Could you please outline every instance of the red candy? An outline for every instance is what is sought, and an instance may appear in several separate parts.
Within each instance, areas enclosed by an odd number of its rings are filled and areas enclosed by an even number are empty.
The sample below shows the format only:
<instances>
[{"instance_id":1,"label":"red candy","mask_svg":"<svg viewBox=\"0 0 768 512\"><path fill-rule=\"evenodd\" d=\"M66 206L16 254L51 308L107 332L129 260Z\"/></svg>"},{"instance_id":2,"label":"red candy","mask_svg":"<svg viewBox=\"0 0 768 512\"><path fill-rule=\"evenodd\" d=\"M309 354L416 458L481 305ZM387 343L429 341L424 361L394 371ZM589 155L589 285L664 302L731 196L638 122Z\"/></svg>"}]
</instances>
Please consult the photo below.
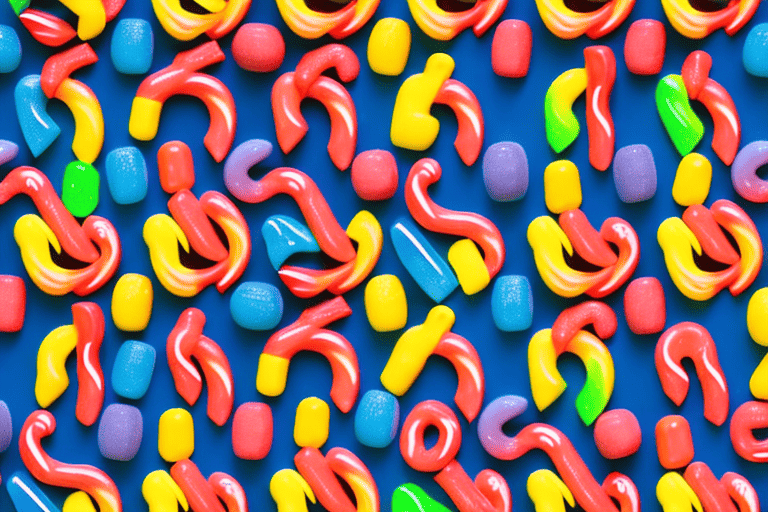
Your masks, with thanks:
<instances>
[{"instance_id":1,"label":"red candy","mask_svg":"<svg viewBox=\"0 0 768 512\"><path fill-rule=\"evenodd\" d=\"M189 508L194 512L226 512L215 492L213 486L209 484L196 465L189 458L175 463L170 469L170 473L173 479L182 491L189 504Z\"/></svg>"},{"instance_id":2,"label":"red candy","mask_svg":"<svg viewBox=\"0 0 768 512\"><path fill-rule=\"evenodd\" d=\"M598 450L603 457L610 460L626 457L635 453L639 450L642 439L641 429L638 420L631 411L624 409L616 409L602 414L595 423L594 438Z\"/></svg>"},{"instance_id":3,"label":"red candy","mask_svg":"<svg viewBox=\"0 0 768 512\"><path fill-rule=\"evenodd\" d=\"M666 469L671 470L682 468L690 464L694 456L694 447L690 427L688 421L682 416L674 415L670 415L661 419L657 424L655 430L656 444L659 461L662 466Z\"/></svg>"},{"instance_id":4,"label":"red candy","mask_svg":"<svg viewBox=\"0 0 768 512\"><path fill-rule=\"evenodd\" d=\"M603 340L608 339L615 334L618 322L615 314L611 308L602 302L594 301L588 301L567 309L560 314L555 321L552 328L552 341L558 355L564 353L569 342L575 337L578 332L588 325L593 325L596 333Z\"/></svg>"},{"instance_id":5,"label":"red candy","mask_svg":"<svg viewBox=\"0 0 768 512\"><path fill-rule=\"evenodd\" d=\"M157 159L160 183L163 190L168 193L172 194L181 190L187 189L191 189L195 182L195 178L193 158L190 148L184 143L180 141L171 141L162 145L158 150Z\"/></svg>"},{"instance_id":6,"label":"red candy","mask_svg":"<svg viewBox=\"0 0 768 512\"><path fill-rule=\"evenodd\" d=\"M16 276L2 275L0 278L0 332L5 332L7 333L20 331L23 325L25 315L26 293L24 282L22 279Z\"/></svg>"},{"instance_id":7,"label":"red candy","mask_svg":"<svg viewBox=\"0 0 768 512\"><path fill-rule=\"evenodd\" d=\"M352 187L361 199L372 201L386 200L394 196L397 190L398 182L398 175L397 164L393 155L385 150L371 150L360 153L352 162L351 173Z\"/></svg>"},{"instance_id":8,"label":"red candy","mask_svg":"<svg viewBox=\"0 0 768 512\"><path fill-rule=\"evenodd\" d=\"M613 160L615 143L615 132L609 103L611 94L616 78L616 61L612 50L606 46L592 46L584 49L585 66L587 73L587 80L586 99L587 103L586 116L589 140L589 159L592 166L601 171L607 170Z\"/></svg>"},{"instance_id":9,"label":"red candy","mask_svg":"<svg viewBox=\"0 0 768 512\"><path fill-rule=\"evenodd\" d=\"M526 76L528 72L531 58L532 46L532 32L530 26L523 20L505 20L499 24L495 32L492 44L491 57L493 71L500 76L514 78L518 78Z\"/></svg>"},{"instance_id":10,"label":"red candy","mask_svg":"<svg viewBox=\"0 0 768 512\"><path fill-rule=\"evenodd\" d=\"M273 419L271 409L267 404L262 403L248 402L239 406L234 415L232 426L232 443L234 454L241 459L250 460L262 460L270 451L273 438Z\"/></svg>"},{"instance_id":11,"label":"red candy","mask_svg":"<svg viewBox=\"0 0 768 512\"><path fill-rule=\"evenodd\" d=\"M234 36L231 47L234 60L242 68L249 71L265 73L275 71L281 66L285 56L286 49L284 40L279 30L272 25L259 23L249 23L240 27Z\"/></svg>"},{"instance_id":12,"label":"red candy","mask_svg":"<svg viewBox=\"0 0 768 512\"><path fill-rule=\"evenodd\" d=\"M664 329L666 318L666 303L663 288L660 281L653 277L635 279L627 286L624 297L625 318L631 331L638 335L659 333Z\"/></svg>"},{"instance_id":13,"label":"red candy","mask_svg":"<svg viewBox=\"0 0 768 512\"><path fill-rule=\"evenodd\" d=\"M408 415L403 425L400 438L400 447L401 453L406 463L415 470L425 472L439 471L452 461L458 452L462 438L460 425L456 416L451 409L442 403L434 400L427 400L416 405ZM425 447L424 432L430 426L438 428L439 436L435 445L428 449Z\"/></svg>"},{"instance_id":14,"label":"red candy","mask_svg":"<svg viewBox=\"0 0 768 512\"><path fill-rule=\"evenodd\" d=\"M665 56L666 42L666 33L663 23L656 20L645 19L636 21L628 28L624 48L624 56L627 67L630 72L639 75L654 75L661 72Z\"/></svg>"}]
</instances>

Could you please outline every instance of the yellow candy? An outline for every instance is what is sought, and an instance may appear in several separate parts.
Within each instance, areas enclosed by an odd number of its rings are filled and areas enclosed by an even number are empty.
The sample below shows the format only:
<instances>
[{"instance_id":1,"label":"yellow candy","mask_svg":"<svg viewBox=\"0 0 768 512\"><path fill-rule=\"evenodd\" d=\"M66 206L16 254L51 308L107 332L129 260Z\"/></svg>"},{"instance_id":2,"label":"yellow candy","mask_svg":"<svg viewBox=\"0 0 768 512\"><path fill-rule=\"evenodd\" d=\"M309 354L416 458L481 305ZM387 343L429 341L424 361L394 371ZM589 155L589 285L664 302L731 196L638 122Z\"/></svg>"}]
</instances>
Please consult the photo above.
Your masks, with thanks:
<instances>
[{"instance_id":1,"label":"yellow candy","mask_svg":"<svg viewBox=\"0 0 768 512\"><path fill-rule=\"evenodd\" d=\"M275 473L270 481L270 493L277 506L278 512L307 512L308 508L306 502L307 497L312 503L316 502L314 494L309 485L299 473L290 469L284 469Z\"/></svg>"},{"instance_id":2,"label":"yellow candy","mask_svg":"<svg viewBox=\"0 0 768 512\"><path fill-rule=\"evenodd\" d=\"M330 411L328 404L320 398L314 397L308 397L301 401L297 408L294 429L294 439L296 444L301 447L310 447L319 448L323 446L327 440L329 433Z\"/></svg>"},{"instance_id":3,"label":"yellow candy","mask_svg":"<svg viewBox=\"0 0 768 512\"><path fill-rule=\"evenodd\" d=\"M657 498L662 506L664 512L692 512L694 507L698 512L703 512L702 506L694 491L680 474L675 472L669 472L662 476L657 484L656 491Z\"/></svg>"},{"instance_id":4,"label":"yellow candy","mask_svg":"<svg viewBox=\"0 0 768 512\"><path fill-rule=\"evenodd\" d=\"M132 137L138 140L147 141L151 141L156 136L159 126L160 116L164 104L158 101L138 96L135 96L133 100L130 118L129 119L129 132Z\"/></svg>"},{"instance_id":5,"label":"yellow candy","mask_svg":"<svg viewBox=\"0 0 768 512\"><path fill-rule=\"evenodd\" d=\"M380 377L381 382L387 390L398 396L402 396L411 386L422 370L428 358L433 352L443 335L451 329L455 321L455 314L448 306L438 305L430 310L424 323L409 329L402 335L396 344L388 361Z\"/></svg>"},{"instance_id":6,"label":"yellow candy","mask_svg":"<svg viewBox=\"0 0 768 512\"><path fill-rule=\"evenodd\" d=\"M145 478L142 485L142 494L149 507L149 512L177 512L179 503L186 512L189 508L187 500L181 489L167 472L163 470L159 470L149 473Z\"/></svg>"},{"instance_id":7,"label":"yellow candy","mask_svg":"<svg viewBox=\"0 0 768 512\"><path fill-rule=\"evenodd\" d=\"M757 290L750 299L747 310L747 324L749 333L753 340L760 345L768 347L768 287Z\"/></svg>"},{"instance_id":8,"label":"yellow candy","mask_svg":"<svg viewBox=\"0 0 768 512\"><path fill-rule=\"evenodd\" d=\"M368 43L367 56L370 67L375 73L388 76L398 76L404 71L409 55L411 43L411 34L409 26L405 21L395 18L385 18L378 21L373 28Z\"/></svg>"},{"instance_id":9,"label":"yellow candy","mask_svg":"<svg viewBox=\"0 0 768 512\"><path fill-rule=\"evenodd\" d=\"M405 291L398 277L394 275L380 275L371 279L366 286L364 299L367 317L372 328L378 332L388 332L400 329L406 325L408 311Z\"/></svg>"},{"instance_id":10,"label":"yellow candy","mask_svg":"<svg viewBox=\"0 0 768 512\"><path fill-rule=\"evenodd\" d=\"M62 506L62 512L96 512L96 509L91 499L88 494L82 491L78 491L69 495Z\"/></svg>"},{"instance_id":11,"label":"yellow candy","mask_svg":"<svg viewBox=\"0 0 768 512\"><path fill-rule=\"evenodd\" d=\"M144 330L147 326L151 315L153 300L153 291L151 281L145 276L138 274L125 274L118 280L113 291L111 310L114 323L117 328L124 331L135 332Z\"/></svg>"},{"instance_id":12,"label":"yellow candy","mask_svg":"<svg viewBox=\"0 0 768 512\"><path fill-rule=\"evenodd\" d=\"M55 329L45 337L40 346L37 358L37 375L35 385L35 394L38 404L45 409L58 398L68 388L69 380L65 366L66 360L69 355L76 347L78 339L77 331L74 325L67 325Z\"/></svg>"},{"instance_id":13,"label":"yellow candy","mask_svg":"<svg viewBox=\"0 0 768 512\"><path fill-rule=\"evenodd\" d=\"M750 380L750 390L754 397L761 400L768 400L768 353L755 370Z\"/></svg>"},{"instance_id":14,"label":"yellow candy","mask_svg":"<svg viewBox=\"0 0 768 512\"><path fill-rule=\"evenodd\" d=\"M67 78L60 85L56 91L55 97L65 103L73 115L75 123L75 131L72 145L72 149L76 157L81 161L92 164L98 156L102 148L104 139L104 127L103 114L98 100L91 89L79 81Z\"/></svg>"},{"instance_id":15,"label":"yellow candy","mask_svg":"<svg viewBox=\"0 0 768 512\"><path fill-rule=\"evenodd\" d=\"M490 276L481 254L479 250L473 241L469 239L462 239L453 244L450 248L448 254L448 260L455 273L465 295L472 295L484 289L490 282Z\"/></svg>"},{"instance_id":16,"label":"yellow candy","mask_svg":"<svg viewBox=\"0 0 768 512\"><path fill-rule=\"evenodd\" d=\"M575 507L575 501L573 496L568 488L556 474L549 470L542 469L534 472L528 477L527 484L527 491L530 498L534 505L536 512L565 512L564 499L571 507Z\"/></svg>"},{"instance_id":17,"label":"yellow candy","mask_svg":"<svg viewBox=\"0 0 768 512\"><path fill-rule=\"evenodd\" d=\"M160 417L158 428L158 451L162 458L168 462L173 463L181 460L190 458L194 450L194 423L192 417L189 412L184 409L178 408L166 410Z\"/></svg>"},{"instance_id":18,"label":"yellow candy","mask_svg":"<svg viewBox=\"0 0 768 512\"><path fill-rule=\"evenodd\" d=\"M430 114L430 109L442 85L451 75L455 66L453 59L448 55L443 53L436 53L429 57L423 73L414 75L404 81L398 93L394 107L390 135L392 143L396 146L406 149L421 151L428 149L435 141L439 132L440 125L438 120Z\"/></svg>"},{"instance_id":19,"label":"yellow candy","mask_svg":"<svg viewBox=\"0 0 768 512\"><path fill-rule=\"evenodd\" d=\"M258 369L256 379L256 387L259 393L264 395L273 397L281 395L285 389L290 360L285 358L266 353L262 353L259 360Z\"/></svg>"},{"instance_id":20,"label":"yellow candy","mask_svg":"<svg viewBox=\"0 0 768 512\"><path fill-rule=\"evenodd\" d=\"M683 158L678 167L672 189L673 200L680 205L685 207L697 204L703 204L706 199L709 192L712 178L712 166L708 159L702 155L695 153L690 153Z\"/></svg>"},{"instance_id":21,"label":"yellow candy","mask_svg":"<svg viewBox=\"0 0 768 512\"><path fill-rule=\"evenodd\" d=\"M77 31L78 37L84 41L95 38L104 30L106 23L106 13L103 3L99 0L60 0L58 1L78 16L78 22Z\"/></svg>"},{"instance_id":22,"label":"yellow candy","mask_svg":"<svg viewBox=\"0 0 768 512\"><path fill-rule=\"evenodd\" d=\"M544 172L544 182L545 202L548 210L555 214L559 214L566 211L579 208L582 202L582 194L579 173L578 169L573 162L566 160L558 160L548 165Z\"/></svg>"}]
</instances>

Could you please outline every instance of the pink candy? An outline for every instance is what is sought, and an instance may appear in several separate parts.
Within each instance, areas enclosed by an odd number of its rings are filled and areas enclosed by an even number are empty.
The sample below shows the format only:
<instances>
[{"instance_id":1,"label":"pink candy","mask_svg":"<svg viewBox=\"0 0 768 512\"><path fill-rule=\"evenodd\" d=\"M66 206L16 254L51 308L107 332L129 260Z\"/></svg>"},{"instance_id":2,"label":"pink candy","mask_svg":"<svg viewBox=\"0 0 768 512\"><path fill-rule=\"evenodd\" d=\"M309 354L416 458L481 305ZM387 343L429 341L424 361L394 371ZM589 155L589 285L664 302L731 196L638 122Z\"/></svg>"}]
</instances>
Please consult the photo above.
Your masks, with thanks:
<instances>
[{"instance_id":1,"label":"pink candy","mask_svg":"<svg viewBox=\"0 0 768 512\"><path fill-rule=\"evenodd\" d=\"M666 32L663 24L656 20L645 19L635 21L629 28L627 32L624 49L625 64L630 72L639 75L654 75L660 73L664 62L666 43Z\"/></svg>"},{"instance_id":2,"label":"pink candy","mask_svg":"<svg viewBox=\"0 0 768 512\"><path fill-rule=\"evenodd\" d=\"M594 440L601 455L607 459L618 459L634 454L639 450L642 439L641 429L638 420L631 411L624 409L616 409L604 413L596 420L594 432Z\"/></svg>"},{"instance_id":3,"label":"pink candy","mask_svg":"<svg viewBox=\"0 0 768 512\"><path fill-rule=\"evenodd\" d=\"M19 332L23 326L25 314L26 294L25 286L23 280L16 276L0 275L0 332Z\"/></svg>"},{"instance_id":4,"label":"pink candy","mask_svg":"<svg viewBox=\"0 0 768 512\"><path fill-rule=\"evenodd\" d=\"M352 186L361 199L372 201L386 200L394 196L397 190L398 182L398 173L397 166L394 156L386 150L371 150L360 153L352 162L351 173Z\"/></svg>"},{"instance_id":5,"label":"pink candy","mask_svg":"<svg viewBox=\"0 0 768 512\"><path fill-rule=\"evenodd\" d=\"M284 59L286 50L284 39L278 29L272 25L257 23L248 23L239 28L232 41L232 54L236 63L245 70L265 73L277 70L281 65Z\"/></svg>"},{"instance_id":6,"label":"pink candy","mask_svg":"<svg viewBox=\"0 0 768 512\"><path fill-rule=\"evenodd\" d=\"M271 448L273 437L273 419L270 407L265 403L248 402L239 406L234 415L232 426L232 444L235 455L241 459L250 460L260 460L266 457Z\"/></svg>"},{"instance_id":7,"label":"pink candy","mask_svg":"<svg viewBox=\"0 0 768 512\"><path fill-rule=\"evenodd\" d=\"M652 277L634 279L627 287L624 296L624 305L626 321L631 331L637 335L660 333L664 328L666 320L666 306L663 288L659 280Z\"/></svg>"},{"instance_id":8,"label":"pink candy","mask_svg":"<svg viewBox=\"0 0 768 512\"><path fill-rule=\"evenodd\" d=\"M660 464L666 469L671 470L682 468L690 464L694 457L694 447L689 423L683 416L675 415L672 415L663 417L656 425L655 432L657 451Z\"/></svg>"},{"instance_id":9,"label":"pink candy","mask_svg":"<svg viewBox=\"0 0 768 512\"><path fill-rule=\"evenodd\" d=\"M500 76L514 78L519 78L527 75L530 63L532 50L532 32L530 26L523 20L505 20L498 25L493 38L491 54L493 72Z\"/></svg>"}]
</instances>

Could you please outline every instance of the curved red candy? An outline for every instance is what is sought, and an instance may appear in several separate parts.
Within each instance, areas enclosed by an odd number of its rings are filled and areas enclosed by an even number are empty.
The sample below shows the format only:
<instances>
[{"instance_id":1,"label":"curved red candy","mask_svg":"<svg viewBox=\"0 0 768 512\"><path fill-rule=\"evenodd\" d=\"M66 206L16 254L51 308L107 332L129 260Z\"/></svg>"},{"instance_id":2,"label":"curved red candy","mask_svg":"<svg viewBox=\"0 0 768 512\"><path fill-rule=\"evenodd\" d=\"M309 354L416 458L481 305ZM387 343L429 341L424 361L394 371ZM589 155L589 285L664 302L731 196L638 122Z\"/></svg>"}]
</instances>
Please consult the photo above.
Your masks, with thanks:
<instances>
[{"instance_id":1,"label":"curved red candy","mask_svg":"<svg viewBox=\"0 0 768 512\"><path fill-rule=\"evenodd\" d=\"M640 512L641 508L641 504L639 492L633 481L627 476L617 472L614 472L609 474L603 482L602 488L607 495L619 502L620 512Z\"/></svg>"},{"instance_id":2,"label":"curved red candy","mask_svg":"<svg viewBox=\"0 0 768 512\"><path fill-rule=\"evenodd\" d=\"M175 463L170 470L171 476L182 491L189 504L189 508L194 512L227 512L220 502L214 489L201 473L199 469L193 462L188 459L184 459Z\"/></svg>"},{"instance_id":3,"label":"curved red candy","mask_svg":"<svg viewBox=\"0 0 768 512\"><path fill-rule=\"evenodd\" d=\"M584 50L585 65L587 76L586 103L587 101L586 115L589 143L589 159L592 166L601 171L607 170L613 159L615 143L615 132L609 104L612 90L616 77L616 61L612 50L606 46L591 46Z\"/></svg>"},{"instance_id":4,"label":"curved red candy","mask_svg":"<svg viewBox=\"0 0 768 512\"><path fill-rule=\"evenodd\" d=\"M77 332L77 343L76 347L77 361L78 392L76 406L76 417L84 426L92 426L98 418L104 402L105 388L104 377L99 358L100 350L105 330L105 320L101 309L96 303L88 302L83 302L72 305L73 323Z\"/></svg>"},{"instance_id":5,"label":"curved red candy","mask_svg":"<svg viewBox=\"0 0 768 512\"><path fill-rule=\"evenodd\" d=\"M703 252L714 260L727 265L733 265L739 262L740 257L724 234L721 228L715 219L712 211L702 205L691 205L683 213L682 218L684 222L694 234L696 238L701 246Z\"/></svg>"},{"instance_id":6,"label":"curved red candy","mask_svg":"<svg viewBox=\"0 0 768 512\"><path fill-rule=\"evenodd\" d=\"M589 263L602 268L608 267L615 264L618 258L609 245L601 235L591 224L581 209L564 211L558 218L558 223L570 241L574 251L583 259Z\"/></svg>"},{"instance_id":7,"label":"curved red candy","mask_svg":"<svg viewBox=\"0 0 768 512\"><path fill-rule=\"evenodd\" d=\"M552 327L552 342L558 355L562 354L573 337L587 325L593 325L597 336L604 340L612 337L615 333L618 325L617 318L613 310L604 303L596 301L588 301L564 310L557 318Z\"/></svg>"},{"instance_id":8,"label":"curved red candy","mask_svg":"<svg viewBox=\"0 0 768 512\"><path fill-rule=\"evenodd\" d=\"M731 166L738 152L741 136L741 129L740 120L736 106L730 94L719 83L709 78L697 99L704 105L712 117L714 129L712 144L712 148L725 165Z\"/></svg>"},{"instance_id":9,"label":"curved red candy","mask_svg":"<svg viewBox=\"0 0 768 512\"><path fill-rule=\"evenodd\" d=\"M313 491L321 505L327 510L343 512L356 512L355 507L345 493L327 460L317 448L311 447L305 447L294 456L294 462L299 472Z\"/></svg>"},{"instance_id":10,"label":"curved red candy","mask_svg":"<svg viewBox=\"0 0 768 512\"><path fill-rule=\"evenodd\" d=\"M758 495L751 483L744 477L736 473L730 472L726 472L720 480L725 487L730 497L737 505L740 512L760 512L760 504Z\"/></svg>"},{"instance_id":11,"label":"curved red candy","mask_svg":"<svg viewBox=\"0 0 768 512\"><path fill-rule=\"evenodd\" d=\"M446 105L452 109L457 118L458 130L454 145L461 159L465 165L470 166L476 162L482 149L484 134L484 121L481 106L476 96L467 86L456 80L448 78L441 86L433 103Z\"/></svg>"},{"instance_id":12,"label":"curved red candy","mask_svg":"<svg viewBox=\"0 0 768 512\"><path fill-rule=\"evenodd\" d=\"M65 44L77 36L76 30L68 23L53 15L43 11L27 8L19 15L19 19L35 40L46 46L53 47L57 47Z\"/></svg>"},{"instance_id":13,"label":"curved red candy","mask_svg":"<svg viewBox=\"0 0 768 512\"><path fill-rule=\"evenodd\" d=\"M344 279L349 276L354 268L354 261L350 261L342 264L335 268L324 270L319 270L295 266L286 265L280 268L278 274L281 280L296 297L307 298L313 297L327 290L334 284Z\"/></svg>"},{"instance_id":14,"label":"curved red candy","mask_svg":"<svg viewBox=\"0 0 768 512\"><path fill-rule=\"evenodd\" d=\"M462 435L460 425L456 416L451 409L444 404L434 400L427 400L416 405L407 416L402 428L400 438L400 450L404 460L412 468L418 471L425 472L439 471L446 467L455 458L461 444ZM430 448L426 449L424 435L428 427L436 427L439 432L438 441Z\"/></svg>"},{"instance_id":15,"label":"curved red candy","mask_svg":"<svg viewBox=\"0 0 768 512\"><path fill-rule=\"evenodd\" d=\"M459 512L512 512L512 499L511 492L505 479L495 471L487 469L481 471L473 482L464 469L456 460L452 460L433 478L440 485L456 506Z\"/></svg>"},{"instance_id":16,"label":"curved red candy","mask_svg":"<svg viewBox=\"0 0 768 512\"><path fill-rule=\"evenodd\" d=\"M88 43L84 43L70 49L52 56L48 58L43 66L40 78L40 84L43 91L48 98L53 98L60 84L73 72L78 69L97 62L99 58Z\"/></svg>"},{"instance_id":17,"label":"curved red candy","mask_svg":"<svg viewBox=\"0 0 768 512\"><path fill-rule=\"evenodd\" d=\"M181 190L173 195L167 204L172 216L187 237L190 246L201 256L211 261L218 262L226 259L229 253L220 240L202 206L193 193L188 190Z\"/></svg>"},{"instance_id":18,"label":"curved red candy","mask_svg":"<svg viewBox=\"0 0 768 512\"><path fill-rule=\"evenodd\" d=\"M702 462L693 462L686 469L684 473L684 478L699 499L704 509L708 512L737 512L736 508L730 498L728 492L725 487L716 477L712 472L708 465Z\"/></svg>"},{"instance_id":19,"label":"curved red candy","mask_svg":"<svg viewBox=\"0 0 768 512\"><path fill-rule=\"evenodd\" d=\"M249 510L247 499L244 489L238 481L228 474L221 472L215 472L210 475L208 479L208 483L212 488L214 492L224 504L228 512L248 512Z\"/></svg>"},{"instance_id":20,"label":"curved red candy","mask_svg":"<svg viewBox=\"0 0 768 512\"><path fill-rule=\"evenodd\" d=\"M454 399L457 406L468 422L472 422L481 411L485 388L484 374L480 357L473 345L463 337L448 331L440 340L432 353L445 358L452 364L458 375L458 384Z\"/></svg>"},{"instance_id":21,"label":"curved red candy","mask_svg":"<svg viewBox=\"0 0 768 512\"><path fill-rule=\"evenodd\" d=\"M347 83L357 78L360 71L360 63L355 53L347 46L335 43L329 44L305 54L296 66L294 74L294 84L300 96L306 97L312 84L319 79L323 72L334 68L342 82Z\"/></svg>"},{"instance_id":22,"label":"curved red candy","mask_svg":"<svg viewBox=\"0 0 768 512\"><path fill-rule=\"evenodd\" d=\"M683 64L681 70L681 75L688 95L690 99L697 99L705 86L712 66L712 59L710 55L704 51L698 50L688 55Z\"/></svg>"},{"instance_id":23,"label":"curved red candy","mask_svg":"<svg viewBox=\"0 0 768 512\"><path fill-rule=\"evenodd\" d=\"M738 455L747 460L754 462L768 463L768 439L758 440L754 435L752 430L768 428L768 402L756 401L751 401L743 404L737 408L732 417L730 427L730 436L734 449Z\"/></svg>"},{"instance_id":24,"label":"curved red candy","mask_svg":"<svg viewBox=\"0 0 768 512\"><path fill-rule=\"evenodd\" d=\"M622 286L633 274L639 262L640 254L640 243L636 232L628 222L620 218L612 217L605 220L601 227L600 233L604 240L613 244L618 248L618 255L617 262L609 278L594 286L586 292L591 298L602 298L612 293Z\"/></svg>"}]
</instances>

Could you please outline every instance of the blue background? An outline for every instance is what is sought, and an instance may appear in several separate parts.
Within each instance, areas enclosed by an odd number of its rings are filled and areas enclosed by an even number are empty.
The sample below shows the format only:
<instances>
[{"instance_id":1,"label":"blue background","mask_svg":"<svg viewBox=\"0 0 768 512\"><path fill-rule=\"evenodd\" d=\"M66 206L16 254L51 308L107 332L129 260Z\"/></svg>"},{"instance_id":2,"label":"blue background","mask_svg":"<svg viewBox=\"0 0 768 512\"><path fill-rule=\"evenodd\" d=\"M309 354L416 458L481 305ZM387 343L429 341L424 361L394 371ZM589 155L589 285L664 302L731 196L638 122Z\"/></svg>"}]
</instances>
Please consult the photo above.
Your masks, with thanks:
<instances>
[{"instance_id":1,"label":"blue background","mask_svg":"<svg viewBox=\"0 0 768 512\"><path fill-rule=\"evenodd\" d=\"M405 175L418 157L436 157L443 167L443 180L429 190L436 202L452 209L476 211L493 219L506 239L507 258L501 274L526 274L532 283L535 304L533 328L521 333L502 333L493 326L490 307L491 287L470 298L456 290L445 302L458 316L453 330L473 342L484 362L487 403L504 393L531 397L526 358L528 340L537 330L550 327L561 310L580 301L559 298L543 286L524 235L529 221L547 213L543 198L543 168L556 157L545 140L543 100L548 85L564 70L583 66L582 48L595 43L585 37L562 42L545 29L532 0L512 1L501 19L524 19L534 31L534 51L529 75L522 79L500 78L491 71L490 55L493 29L480 39L467 30L451 42L432 41L415 26L404 0L383 0L373 21L344 42L354 49L363 63L359 78L347 86L357 105L359 127L358 151L379 148L393 151L399 163L400 183L397 196L383 203L366 203L354 195L348 172L338 172L325 152L329 131L327 116L318 103L305 102L303 110L311 130L289 156L277 151L251 174L255 177L278 165L295 166L315 178L343 227L362 208L375 213L385 232L384 250L373 274L397 273L407 290L410 326L421 323L432 304L397 260L387 232L397 217L407 213L402 193ZM37 407L33 393L38 343L55 327L71 323L70 305L82 299L99 302L108 320L101 356L107 383L105 405L121 401L139 406L144 416L144 441L138 456L130 462L113 462L99 456L96 425L86 429L74 417L76 386L74 357L67 366L74 383L50 409L58 421L58 431L44 443L51 456L67 462L94 464L110 473L121 490L125 510L147 510L139 489L148 472L168 467L156 451L157 421L164 409L186 406L174 389L164 353L166 338L182 310L195 305L208 315L205 333L224 347L234 370L236 403L266 400L275 415L275 436L271 452L263 461L241 461L232 454L230 424L217 428L205 415L206 392L191 410L196 422L196 446L193 458L206 476L214 471L230 472L245 486L253 510L275 510L267 489L272 473L290 466L297 450L292 437L294 411L300 399L314 394L328 401L331 373L322 357L304 353L293 359L285 393L271 400L258 395L254 386L258 357L270 333L249 332L236 326L229 315L229 299L234 287L220 295L212 286L191 300L171 296L155 279L142 236L142 224L151 214L166 213L169 196L160 189L156 168L156 151L166 140L181 139L192 147L196 168L195 195L211 189L224 190L221 165L214 162L201 143L209 122L204 106L196 100L177 96L165 105L157 138L145 144L131 139L127 129L132 98L143 77L119 75L108 58L114 21L91 43L102 61L73 75L94 89L105 113L106 141L95 167L102 170L108 150L136 144L147 160L151 185L146 200L134 206L116 206L102 181L100 204L95 213L111 220L118 229L124 249L118 275L91 298L45 296L27 279L27 317L21 333L0 335L0 399L6 400L14 417L14 445L0 457L0 471L5 478L23 467L15 442L25 417ZM726 292L703 304L685 299L669 280L655 232L662 220L684 211L672 201L671 189L679 157L663 129L655 108L654 91L660 76L678 72L687 53L702 48L714 57L711 76L730 91L740 111L743 144L768 138L768 82L746 75L740 56L748 29L766 18L766 7L760 9L750 24L732 39L720 30L703 41L690 41L677 34L666 21L659 0L639 0L627 22L603 40L617 54L617 81L611 100L618 147L646 143L653 150L658 174L658 192L652 200L632 206L619 202L610 170L602 174L589 166L585 132L561 155L579 165L584 196L583 209L595 227L610 215L629 219L641 239L642 256L634 277L657 276L667 292L668 326L687 320L703 323L715 338L730 390L731 410L751 398L747 381L766 351L748 337L744 313L751 293L767 283L764 269L750 289L735 299ZM563 357L559 366L570 386L561 398L541 414L533 406L507 428L510 434L531 421L550 422L568 435L599 481L615 469L630 476L639 487L645 510L659 510L654 487L664 471L657 461L653 434L656 421L668 414L684 414L691 424L697 455L718 476L733 470L750 479L768 508L768 478L765 467L740 459L731 448L727 424L716 428L703 418L700 386L694 377L687 401L678 409L662 392L652 359L657 336L634 336L623 321L623 288L606 300L620 317L618 333L608 342L616 366L616 386L608 408L628 408L637 415L644 435L641 451L625 460L610 462L598 455L590 429L579 420L573 402L583 382L584 370L577 358ZM493 203L484 190L480 162L469 168L462 164L452 145L457 123L448 109L436 109L442 128L436 143L424 154L392 148L388 134L393 104L402 79L421 71L429 54L447 51L457 61L453 77L469 86L480 100L485 116L485 147L500 141L516 141L526 149L530 167L529 193L518 203ZM239 69L230 55L231 34L220 41L228 60L207 69L231 87L239 112L235 145L254 137L275 141L269 90L279 74L293 70L302 54L331 40L305 41L291 33L280 17L273 0L255 0L245 21L274 23L284 35L288 49L284 64L276 73L256 74ZM12 89L24 75L38 73L51 50L32 40L5 3L1 3L0 22L15 27L23 43L24 58L20 69L0 77L0 137L20 144L20 154L1 174L20 164L33 164L45 172L59 191L64 167L73 157L70 147L74 127L63 103L51 101L48 109L63 129L59 138L39 159L33 159L24 142L14 112ZM415 482L448 506L451 502L429 475L412 471L403 461L396 442L383 450L365 448L353 436L354 411L344 416L331 405L331 435L325 447L344 446L360 456L376 478L384 511L389 510L392 490L403 482ZM355 313L349 318L332 325L355 345L362 369L361 390L380 389L379 375L400 333L376 334L366 323L362 285L345 296ZM269 264L259 227L268 216L279 212L301 218L297 206L281 196L259 205L237 203L251 226L253 258L241 280L273 282L284 293L285 313L280 328L294 321L302 309L319 301L297 299L286 290ZM464 437L458 460L472 477L485 467L499 470L511 487L517 511L533 509L524 489L528 474L551 465L540 451L511 462L496 461L482 450L476 436L476 424L461 419ZM406 72L399 77L382 77L372 73L364 60L367 40L375 20L391 16L408 20L414 37ZM151 276L156 296L149 328L138 334L119 333L109 318L111 291L117 276L131 271ZM113 361L120 344L129 338L151 343L159 352L150 392L138 403L119 399L109 385ZM624 65L622 47L629 22L643 18L663 19L669 36L663 74L650 77L631 76ZM447 362L433 357L411 390L401 400L401 420L422 399L439 399L454 408L455 374ZM711 151L712 123L705 111L696 104L707 132L697 149L714 164L712 186L707 205L719 198L735 199L752 216L765 239L768 212L735 196L727 169ZM16 218L35 209L25 197L0 207L0 273L26 276L12 233ZM152 72L168 65L176 53L206 40L183 43L171 39L158 24L147 0L129 0L118 18L141 17L150 20L156 37ZM455 238L427 233L429 239L443 252ZM59 489L44 487L59 505L67 494ZM0 510L12 509L6 492L0 492ZM583 124L584 101L576 101L576 114Z\"/></svg>"}]
</instances>

